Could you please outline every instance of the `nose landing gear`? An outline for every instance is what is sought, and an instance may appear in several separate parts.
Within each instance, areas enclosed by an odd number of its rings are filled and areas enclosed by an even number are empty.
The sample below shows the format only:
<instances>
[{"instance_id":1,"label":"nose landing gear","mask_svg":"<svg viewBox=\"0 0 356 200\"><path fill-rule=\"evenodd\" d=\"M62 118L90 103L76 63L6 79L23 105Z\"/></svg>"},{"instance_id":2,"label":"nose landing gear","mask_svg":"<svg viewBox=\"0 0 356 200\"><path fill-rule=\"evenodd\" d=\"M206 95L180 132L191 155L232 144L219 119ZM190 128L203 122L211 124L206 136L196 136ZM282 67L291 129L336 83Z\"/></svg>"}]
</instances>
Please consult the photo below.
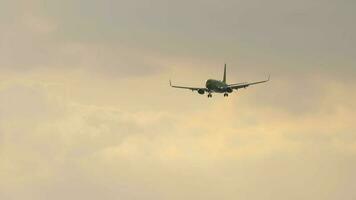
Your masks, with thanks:
<instances>
[{"instance_id":1,"label":"nose landing gear","mask_svg":"<svg viewBox=\"0 0 356 200\"><path fill-rule=\"evenodd\" d=\"M210 92L207 97L210 98L212 98L212 94Z\"/></svg>"}]
</instances>

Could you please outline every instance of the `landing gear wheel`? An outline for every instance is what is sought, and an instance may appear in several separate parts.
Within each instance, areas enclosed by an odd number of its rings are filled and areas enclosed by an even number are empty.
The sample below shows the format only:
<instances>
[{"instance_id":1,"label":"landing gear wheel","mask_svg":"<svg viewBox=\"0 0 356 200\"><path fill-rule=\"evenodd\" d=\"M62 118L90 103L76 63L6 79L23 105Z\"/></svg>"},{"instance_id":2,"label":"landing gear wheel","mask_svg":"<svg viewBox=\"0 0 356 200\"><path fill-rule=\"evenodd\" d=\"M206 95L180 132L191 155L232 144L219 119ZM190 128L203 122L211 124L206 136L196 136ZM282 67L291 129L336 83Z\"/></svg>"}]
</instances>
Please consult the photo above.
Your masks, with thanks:
<instances>
[{"instance_id":1,"label":"landing gear wheel","mask_svg":"<svg viewBox=\"0 0 356 200\"><path fill-rule=\"evenodd\" d=\"M211 98L212 96L212 94L208 94L208 98Z\"/></svg>"},{"instance_id":2,"label":"landing gear wheel","mask_svg":"<svg viewBox=\"0 0 356 200\"><path fill-rule=\"evenodd\" d=\"M227 92L226 94L225 92L224 97L228 97L229 96Z\"/></svg>"}]
</instances>

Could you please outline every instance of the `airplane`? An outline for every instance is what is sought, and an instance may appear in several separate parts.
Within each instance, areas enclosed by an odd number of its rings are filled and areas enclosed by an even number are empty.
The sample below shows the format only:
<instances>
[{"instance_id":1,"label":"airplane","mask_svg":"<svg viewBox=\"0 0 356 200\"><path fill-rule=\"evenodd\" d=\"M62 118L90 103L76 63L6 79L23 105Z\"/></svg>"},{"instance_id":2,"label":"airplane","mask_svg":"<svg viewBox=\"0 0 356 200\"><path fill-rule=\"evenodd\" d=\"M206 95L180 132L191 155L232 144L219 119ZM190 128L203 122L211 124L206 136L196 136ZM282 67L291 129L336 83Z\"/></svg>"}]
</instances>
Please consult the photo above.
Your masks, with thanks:
<instances>
[{"instance_id":1,"label":"airplane","mask_svg":"<svg viewBox=\"0 0 356 200\"><path fill-rule=\"evenodd\" d=\"M212 93L224 93L224 97L228 97L230 92L231 94L235 89L236 91L240 89L249 87L249 86L267 82L270 80L270 76L268 76L268 79L261 81L248 83L248 82L237 83L233 84L228 84L226 81L226 63L224 67L224 72L223 79L221 82L220 80L208 79L206 82L205 87L191 87L172 85L171 79L170 82L170 86L174 88L184 89L188 89L193 91L197 91L199 94L203 95L208 92L207 98L212 98Z\"/></svg>"}]
</instances>

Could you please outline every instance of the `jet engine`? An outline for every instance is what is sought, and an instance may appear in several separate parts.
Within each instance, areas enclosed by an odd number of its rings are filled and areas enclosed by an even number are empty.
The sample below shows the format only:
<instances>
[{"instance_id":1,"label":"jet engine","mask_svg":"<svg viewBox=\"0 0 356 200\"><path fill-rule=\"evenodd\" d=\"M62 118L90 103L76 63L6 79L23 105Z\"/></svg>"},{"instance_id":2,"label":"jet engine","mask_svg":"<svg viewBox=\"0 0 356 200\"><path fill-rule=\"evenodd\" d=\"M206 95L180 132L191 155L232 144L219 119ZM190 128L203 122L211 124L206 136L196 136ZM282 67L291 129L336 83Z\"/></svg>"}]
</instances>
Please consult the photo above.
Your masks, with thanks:
<instances>
[{"instance_id":1,"label":"jet engine","mask_svg":"<svg viewBox=\"0 0 356 200\"><path fill-rule=\"evenodd\" d=\"M233 92L233 89L232 88L228 88L227 87L226 92L231 93Z\"/></svg>"},{"instance_id":2,"label":"jet engine","mask_svg":"<svg viewBox=\"0 0 356 200\"><path fill-rule=\"evenodd\" d=\"M202 95L205 93L205 90L201 89L200 90L199 88L198 93Z\"/></svg>"}]
</instances>

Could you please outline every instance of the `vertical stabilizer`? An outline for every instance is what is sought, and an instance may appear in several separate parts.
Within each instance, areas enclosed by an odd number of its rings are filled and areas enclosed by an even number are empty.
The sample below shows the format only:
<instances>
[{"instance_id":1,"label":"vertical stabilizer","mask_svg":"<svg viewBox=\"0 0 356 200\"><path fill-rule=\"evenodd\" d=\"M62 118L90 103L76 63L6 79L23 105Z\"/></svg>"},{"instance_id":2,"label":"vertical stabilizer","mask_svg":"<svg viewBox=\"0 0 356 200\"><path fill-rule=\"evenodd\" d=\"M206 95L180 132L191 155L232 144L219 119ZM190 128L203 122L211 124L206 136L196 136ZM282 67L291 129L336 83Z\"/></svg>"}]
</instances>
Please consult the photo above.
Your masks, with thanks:
<instances>
[{"instance_id":1,"label":"vertical stabilizer","mask_svg":"<svg viewBox=\"0 0 356 200\"><path fill-rule=\"evenodd\" d=\"M224 69L223 82L226 83L226 65L225 63Z\"/></svg>"}]
</instances>

